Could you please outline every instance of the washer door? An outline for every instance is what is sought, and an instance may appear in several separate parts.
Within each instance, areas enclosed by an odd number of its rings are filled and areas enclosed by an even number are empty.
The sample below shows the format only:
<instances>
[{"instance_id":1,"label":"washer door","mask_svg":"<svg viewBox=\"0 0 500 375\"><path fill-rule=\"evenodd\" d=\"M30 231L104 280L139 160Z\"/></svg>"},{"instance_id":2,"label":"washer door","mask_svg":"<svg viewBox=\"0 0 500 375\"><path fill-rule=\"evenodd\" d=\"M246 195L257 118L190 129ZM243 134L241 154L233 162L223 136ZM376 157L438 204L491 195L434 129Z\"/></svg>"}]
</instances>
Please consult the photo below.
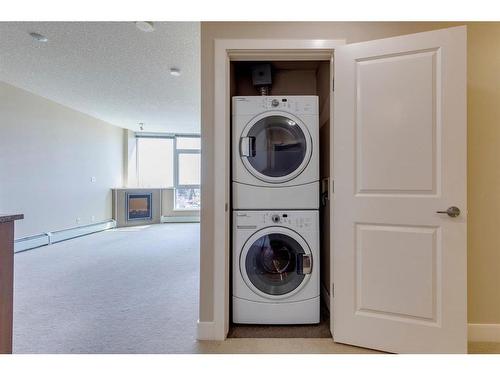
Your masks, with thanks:
<instances>
[{"instance_id":1,"label":"washer door","mask_svg":"<svg viewBox=\"0 0 500 375\"><path fill-rule=\"evenodd\" d=\"M240 271L248 287L258 294L268 298L286 298L300 290L302 286L306 284L312 270L312 256L309 247L300 235L293 231L282 227L270 227L255 233L245 244L240 256Z\"/></svg>"},{"instance_id":2,"label":"washer door","mask_svg":"<svg viewBox=\"0 0 500 375\"><path fill-rule=\"evenodd\" d=\"M273 183L281 183L293 179L303 171L309 162L312 154L312 143L310 135L305 125L293 115L283 112L274 111L265 113L254 118L245 128L240 139L240 156L244 165L251 174L263 181Z\"/></svg>"}]
</instances>

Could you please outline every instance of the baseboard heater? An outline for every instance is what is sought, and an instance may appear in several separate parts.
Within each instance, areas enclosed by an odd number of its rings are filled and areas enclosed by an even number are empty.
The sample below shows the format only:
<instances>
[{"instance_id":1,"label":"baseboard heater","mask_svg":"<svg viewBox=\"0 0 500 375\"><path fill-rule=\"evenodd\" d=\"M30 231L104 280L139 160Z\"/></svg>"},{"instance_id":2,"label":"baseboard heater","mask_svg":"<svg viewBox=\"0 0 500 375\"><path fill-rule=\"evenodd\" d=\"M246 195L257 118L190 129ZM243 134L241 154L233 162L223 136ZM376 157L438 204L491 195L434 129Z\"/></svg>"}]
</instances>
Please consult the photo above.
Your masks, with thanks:
<instances>
[{"instance_id":1,"label":"baseboard heater","mask_svg":"<svg viewBox=\"0 0 500 375\"><path fill-rule=\"evenodd\" d=\"M14 252L16 253L55 243L82 236L102 231L116 227L116 221L112 219L105 221L67 229L44 233L37 235L20 238L14 241Z\"/></svg>"},{"instance_id":2,"label":"baseboard heater","mask_svg":"<svg viewBox=\"0 0 500 375\"><path fill-rule=\"evenodd\" d=\"M162 216L160 220L162 224L163 223L196 223L200 222L200 216Z\"/></svg>"}]
</instances>

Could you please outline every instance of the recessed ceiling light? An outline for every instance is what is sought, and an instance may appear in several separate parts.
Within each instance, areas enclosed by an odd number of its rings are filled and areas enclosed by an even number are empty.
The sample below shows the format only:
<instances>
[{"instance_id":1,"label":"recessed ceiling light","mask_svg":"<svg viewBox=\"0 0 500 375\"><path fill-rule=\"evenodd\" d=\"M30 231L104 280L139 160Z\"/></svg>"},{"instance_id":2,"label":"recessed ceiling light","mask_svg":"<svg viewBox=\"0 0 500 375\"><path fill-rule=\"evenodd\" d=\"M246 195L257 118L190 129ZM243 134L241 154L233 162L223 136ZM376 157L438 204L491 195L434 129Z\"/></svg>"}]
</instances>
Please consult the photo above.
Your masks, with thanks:
<instances>
[{"instance_id":1,"label":"recessed ceiling light","mask_svg":"<svg viewBox=\"0 0 500 375\"><path fill-rule=\"evenodd\" d=\"M43 43L48 42L48 38L45 36L41 34L34 32L30 32L29 35L35 40Z\"/></svg>"},{"instance_id":2,"label":"recessed ceiling light","mask_svg":"<svg viewBox=\"0 0 500 375\"><path fill-rule=\"evenodd\" d=\"M173 76L180 76L181 74L181 73L180 69L176 68L171 68L170 70L170 74Z\"/></svg>"},{"instance_id":3,"label":"recessed ceiling light","mask_svg":"<svg viewBox=\"0 0 500 375\"><path fill-rule=\"evenodd\" d=\"M138 29L144 32L150 32L154 31L154 23L150 21L138 21L134 23Z\"/></svg>"}]
</instances>

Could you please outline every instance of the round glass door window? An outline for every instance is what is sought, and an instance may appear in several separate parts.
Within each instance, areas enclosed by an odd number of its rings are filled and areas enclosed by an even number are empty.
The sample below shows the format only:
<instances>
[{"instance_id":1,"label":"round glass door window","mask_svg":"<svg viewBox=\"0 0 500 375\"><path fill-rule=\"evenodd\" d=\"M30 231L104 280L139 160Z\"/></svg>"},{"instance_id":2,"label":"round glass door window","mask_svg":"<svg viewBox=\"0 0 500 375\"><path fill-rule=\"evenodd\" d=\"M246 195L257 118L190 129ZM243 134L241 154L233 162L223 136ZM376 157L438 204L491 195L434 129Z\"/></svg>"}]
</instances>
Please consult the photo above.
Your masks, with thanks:
<instances>
[{"instance_id":1,"label":"round glass door window","mask_svg":"<svg viewBox=\"0 0 500 375\"><path fill-rule=\"evenodd\" d=\"M266 294L273 295L283 295L292 292L301 284L305 277L300 270L300 258L305 252L301 245L291 237L281 233L271 233L262 236L253 242L247 253L245 261L245 269L249 280L257 289Z\"/></svg>"},{"instance_id":2,"label":"round glass door window","mask_svg":"<svg viewBox=\"0 0 500 375\"><path fill-rule=\"evenodd\" d=\"M307 163L310 152L307 148L307 143L306 136L300 125L295 121L282 115L273 115L258 120L250 129L245 139L245 145L248 149L242 154L246 159L251 169L252 169L269 180L278 179L295 174L300 173Z\"/></svg>"}]
</instances>

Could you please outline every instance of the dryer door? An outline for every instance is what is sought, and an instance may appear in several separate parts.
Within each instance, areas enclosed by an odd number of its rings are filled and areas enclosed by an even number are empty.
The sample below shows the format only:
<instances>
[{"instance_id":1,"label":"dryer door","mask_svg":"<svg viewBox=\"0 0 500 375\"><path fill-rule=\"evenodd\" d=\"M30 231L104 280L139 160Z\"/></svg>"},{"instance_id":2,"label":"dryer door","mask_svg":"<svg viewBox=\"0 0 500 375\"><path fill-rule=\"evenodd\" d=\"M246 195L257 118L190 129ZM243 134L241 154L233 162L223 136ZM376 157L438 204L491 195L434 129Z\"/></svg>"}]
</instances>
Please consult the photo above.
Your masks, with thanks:
<instances>
[{"instance_id":1,"label":"dryer door","mask_svg":"<svg viewBox=\"0 0 500 375\"><path fill-rule=\"evenodd\" d=\"M250 173L260 180L271 183L280 183L291 180L297 176L305 169L309 162L312 154L312 141L306 126L296 117L285 112L273 111L255 117L245 128L240 139L240 156L244 165Z\"/></svg>"},{"instance_id":2,"label":"dryer door","mask_svg":"<svg viewBox=\"0 0 500 375\"><path fill-rule=\"evenodd\" d=\"M310 249L302 237L293 231L282 227L270 227L255 233L246 243L240 256L240 271L248 287L258 294L267 298L275 299L286 298L300 290L308 281L312 271L313 261Z\"/></svg>"}]
</instances>

